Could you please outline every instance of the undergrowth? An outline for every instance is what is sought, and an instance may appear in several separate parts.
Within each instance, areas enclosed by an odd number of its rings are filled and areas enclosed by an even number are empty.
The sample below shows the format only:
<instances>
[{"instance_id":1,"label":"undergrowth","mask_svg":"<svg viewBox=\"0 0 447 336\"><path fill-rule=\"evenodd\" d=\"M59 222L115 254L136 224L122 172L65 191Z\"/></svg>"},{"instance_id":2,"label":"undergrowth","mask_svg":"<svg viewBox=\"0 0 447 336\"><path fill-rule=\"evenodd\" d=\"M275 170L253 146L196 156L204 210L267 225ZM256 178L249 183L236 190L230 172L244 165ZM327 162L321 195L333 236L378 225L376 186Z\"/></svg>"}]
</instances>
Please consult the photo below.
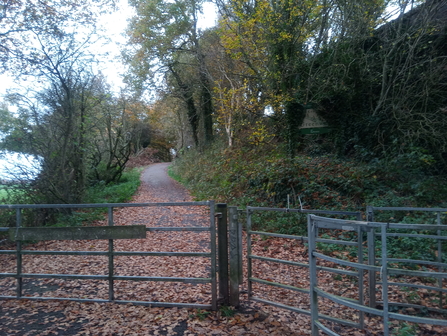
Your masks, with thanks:
<instances>
[{"instance_id":1,"label":"undergrowth","mask_svg":"<svg viewBox=\"0 0 447 336\"><path fill-rule=\"evenodd\" d=\"M322 210L337 210L362 212L363 218L367 205L379 207L434 207L445 208L447 204L447 185L445 177L424 175L424 173L415 174L414 170L407 174L404 167L392 169L382 162L376 161L368 163L340 158L333 155L311 155L305 152L292 158L285 157L283 150L272 145L227 148L217 143L205 151L187 150L181 157L176 159L170 170L170 175L185 185L197 200L214 200L243 208L247 206L315 209ZM253 228L256 230L298 235L307 235L307 218L305 214L279 213L266 212L258 214L253 218ZM433 254L425 239L390 239L390 248L397 256L403 250L399 245L416 252L414 258L433 259ZM390 212L377 213L376 221L414 223L433 223L434 219L433 214L424 213Z\"/></svg>"},{"instance_id":2,"label":"undergrowth","mask_svg":"<svg viewBox=\"0 0 447 336\"><path fill-rule=\"evenodd\" d=\"M291 159L285 156L280 149L260 147L225 148L218 143L203 152L192 150L186 151L181 157L176 159L170 171L172 176L188 187L197 200L213 199L242 207L247 205L277 207L303 207L309 209L364 211L367 205L375 206L442 207L447 205L447 185L445 177L413 175L405 174L403 166L401 171L391 170L379 163L365 163L344 159L329 155L309 155L303 153Z\"/></svg>"},{"instance_id":3,"label":"undergrowth","mask_svg":"<svg viewBox=\"0 0 447 336\"><path fill-rule=\"evenodd\" d=\"M141 168L136 168L124 172L119 182L106 184L97 184L88 188L86 196L85 203L124 203L130 201L140 184L140 178ZM55 226L79 226L86 223L90 223L96 220L102 219L107 212L107 208L87 208L74 211L69 215L60 215Z\"/></svg>"}]
</instances>

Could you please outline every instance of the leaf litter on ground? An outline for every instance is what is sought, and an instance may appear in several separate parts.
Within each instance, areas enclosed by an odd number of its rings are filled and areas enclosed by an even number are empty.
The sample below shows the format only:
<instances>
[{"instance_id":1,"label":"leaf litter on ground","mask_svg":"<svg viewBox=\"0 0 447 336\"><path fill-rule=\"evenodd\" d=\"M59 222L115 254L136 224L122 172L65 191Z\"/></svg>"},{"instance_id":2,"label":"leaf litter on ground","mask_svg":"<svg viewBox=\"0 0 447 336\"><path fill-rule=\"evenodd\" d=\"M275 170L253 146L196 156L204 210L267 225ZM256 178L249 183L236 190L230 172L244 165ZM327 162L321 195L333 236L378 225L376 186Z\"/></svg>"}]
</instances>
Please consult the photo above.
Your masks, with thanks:
<instances>
[{"instance_id":1,"label":"leaf litter on ground","mask_svg":"<svg viewBox=\"0 0 447 336\"><path fill-rule=\"evenodd\" d=\"M241 305L237 310L232 307L215 311L180 308L163 308L145 305L48 300L44 301L11 299L0 301L0 335L23 335L29 336L52 335L257 335L311 335L310 318L306 315L247 300L246 258L244 258L244 282L241 286ZM211 300L211 285L205 284L127 281L115 281L115 300L163 302L176 302L210 304ZM209 258L171 257L114 256L115 275L174 277L208 277L210 265ZM123 208L114 210L114 225L145 225L149 227L168 227L209 226L209 213L205 208L171 207ZM126 240L116 240L113 247L117 251L192 252L210 252L209 232L176 232L150 231L146 239ZM95 280L28 279L24 281L24 294L30 296L108 300L108 281ZM73 274L107 275L108 261L106 256L36 256L28 255L23 257L24 273ZM266 280L302 288L309 288L309 269L256 260L253 264L253 276ZM281 238L253 239L252 254L268 257L307 263L307 250L304 243ZM136 203L184 201L193 200L182 186L175 183L169 188L151 186L147 182L142 184L131 202ZM308 294L294 292L261 284L253 284L254 296L307 310L311 309ZM54 241L29 244L25 248L29 250L64 251L108 251L108 243L103 240L84 241ZM359 293L355 285L346 279L335 281L333 276L319 272L319 285L334 294L357 298ZM381 335L381 319L374 317L366 317L366 329L362 330L338 326L332 323L325 323L342 335ZM358 314L354 311L333 303L321 302L321 312L330 316L358 321ZM2 295L15 296L15 278L2 278L0 284ZM1 272L15 272L15 258L8 255L0 255ZM446 330L438 327L427 326L423 335L442 335ZM106 219L94 225L107 225Z\"/></svg>"}]
</instances>

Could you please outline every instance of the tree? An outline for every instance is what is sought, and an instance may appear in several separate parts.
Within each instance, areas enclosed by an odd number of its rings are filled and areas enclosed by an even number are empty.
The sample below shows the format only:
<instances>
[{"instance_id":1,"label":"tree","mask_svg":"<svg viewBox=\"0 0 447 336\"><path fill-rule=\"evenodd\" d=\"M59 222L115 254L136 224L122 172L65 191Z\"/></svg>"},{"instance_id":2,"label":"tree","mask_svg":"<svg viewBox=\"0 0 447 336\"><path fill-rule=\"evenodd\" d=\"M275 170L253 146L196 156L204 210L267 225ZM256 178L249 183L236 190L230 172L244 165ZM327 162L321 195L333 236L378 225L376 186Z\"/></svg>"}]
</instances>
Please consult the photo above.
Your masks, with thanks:
<instances>
[{"instance_id":1,"label":"tree","mask_svg":"<svg viewBox=\"0 0 447 336\"><path fill-rule=\"evenodd\" d=\"M0 0L0 69L4 71L9 69L14 71L15 75L24 73L29 75L32 71L32 65L38 64L40 60L39 53L35 53L36 49L35 40L36 36L45 37L60 37L65 34L70 27L83 27L84 31L94 27L97 16L113 7L115 0L102 0L74 1L50 0L46 1L32 0Z\"/></svg>"},{"instance_id":2,"label":"tree","mask_svg":"<svg viewBox=\"0 0 447 336\"><path fill-rule=\"evenodd\" d=\"M419 172L434 168L444 170L446 151L445 132L447 119L442 111L445 107L446 81L441 69L445 68L447 51L445 47L446 25L445 15L447 8L444 1L429 1L409 11L402 7L398 18L381 26L363 39L357 39L353 44L347 41L329 44L315 59L315 68L311 92L320 104L322 114L338 131L332 136L340 154L351 155L367 160L378 159L400 166L412 167Z\"/></svg>"},{"instance_id":3,"label":"tree","mask_svg":"<svg viewBox=\"0 0 447 336\"><path fill-rule=\"evenodd\" d=\"M136 87L142 90L145 83L169 91L182 101L192 130L195 145L206 145L212 141L213 131L213 124L212 117L213 111L210 81L199 37L199 32L197 28L197 16L201 7L201 2L194 0L181 0L170 2L159 0L131 1L130 4L136 9L136 14L129 27L128 33L130 37L129 45L133 47L126 52L126 60L130 65L132 74L128 80L134 83ZM164 75L164 89L161 83L159 74Z\"/></svg>"},{"instance_id":4,"label":"tree","mask_svg":"<svg viewBox=\"0 0 447 336\"><path fill-rule=\"evenodd\" d=\"M131 133L125 126L126 120L122 119L116 120L116 107L110 104L110 90L101 75L95 75L90 68L95 59L88 53L90 36L81 41L74 35L65 34L60 36L36 36L40 48L35 50L41 60L35 69L37 91L24 94L17 94L9 96L20 106L17 127L7 136L4 142L8 149L13 149L34 155L40 159L41 167L39 175L32 183L34 203L79 203L83 201L85 189L89 182L90 171L100 165L104 166L102 175L96 174L96 177L109 182L118 180L131 151ZM109 153L98 160L94 160L94 150Z\"/></svg>"},{"instance_id":5,"label":"tree","mask_svg":"<svg viewBox=\"0 0 447 336\"><path fill-rule=\"evenodd\" d=\"M318 5L312 2L276 1L272 2L264 1L257 2L239 1L230 1L226 3L219 3L225 14L224 21L227 31L223 37L224 46L230 51L235 58L246 64L246 78L255 77L260 85L264 103L273 107L277 120L285 120L286 129L284 134L289 144L289 154L293 156L296 143L296 137L297 127L304 116L304 111L300 106L305 103L302 91L303 76L306 70L305 58L307 37L313 28L311 24L312 16L317 14Z\"/></svg>"},{"instance_id":6,"label":"tree","mask_svg":"<svg viewBox=\"0 0 447 336\"><path fill-rule=\"evenodd\" d=\"M344 41L363 40L378 23L386 2L379 0L368 0L351 2L339 1L286 1L218 1L219 7L223 15L221 37L223 44L230 54L245 65L245 72L241 75L251 80L256 77L265 106L272 106L275 113L274 118L286 141L289 155L293 156L299 141L298 129L305 115L304 110L305 105L318 99L318 94L325 91L314 92L314 78L320 75L327 76L327 69L322 70L316 62L317 57L330 43L335 48ZM332 53L337 51L331 48Z\"/></svg>"},{"instance_id":7,"label":"tree","mask_svg":"<svg viewBox=\"0 0 447 336\"><path fill-rule=\"evenodd\" d=\"M131 154L137 153L143 148L148 146L152 141L152 132L146 119L147 115L147 109L144 104L127 97L123 93L117 98L106 94L98 106L93 117L95 126L94 133L92 137L92 149L90 153L91 162L89 167L91 179L90 183L102 182L106 184L118 181L121 177Z\"/></svg>"}]
</instances>

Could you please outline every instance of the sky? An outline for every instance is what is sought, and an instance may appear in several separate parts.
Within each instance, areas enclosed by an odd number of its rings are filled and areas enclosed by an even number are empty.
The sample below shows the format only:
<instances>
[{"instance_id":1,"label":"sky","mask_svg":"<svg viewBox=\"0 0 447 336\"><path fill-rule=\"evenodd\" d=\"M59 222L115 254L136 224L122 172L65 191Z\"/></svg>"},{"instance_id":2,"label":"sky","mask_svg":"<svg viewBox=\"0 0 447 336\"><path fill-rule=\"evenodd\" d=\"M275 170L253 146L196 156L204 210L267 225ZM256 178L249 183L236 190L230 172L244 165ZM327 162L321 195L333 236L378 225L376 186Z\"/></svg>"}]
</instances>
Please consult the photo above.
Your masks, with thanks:
<instances>
[{"instance_id":1,"label":"sky","mask_svg":"<svg viewBox=\"0 0 447 336\"><path fill-rule=\"evenodd\" d=\"M124 34L128 21L132 16L134 12L132 8L127 5L127 0L119 0L119 10L112 14L105 16L100 22L104 27L112 39L112 43L109 45L111 60L104 65L103 73L108 77L110 84L115 84L118 88L123 85L120 75L124 73L125 69L119 59L120 55L120 51L126 42L126 37ZM209 28L215 26L217 17L216 13L217 11L214 3L204 2L204 13L199 16L198 28L203 29Z\"/></svg>"}]
</instances>

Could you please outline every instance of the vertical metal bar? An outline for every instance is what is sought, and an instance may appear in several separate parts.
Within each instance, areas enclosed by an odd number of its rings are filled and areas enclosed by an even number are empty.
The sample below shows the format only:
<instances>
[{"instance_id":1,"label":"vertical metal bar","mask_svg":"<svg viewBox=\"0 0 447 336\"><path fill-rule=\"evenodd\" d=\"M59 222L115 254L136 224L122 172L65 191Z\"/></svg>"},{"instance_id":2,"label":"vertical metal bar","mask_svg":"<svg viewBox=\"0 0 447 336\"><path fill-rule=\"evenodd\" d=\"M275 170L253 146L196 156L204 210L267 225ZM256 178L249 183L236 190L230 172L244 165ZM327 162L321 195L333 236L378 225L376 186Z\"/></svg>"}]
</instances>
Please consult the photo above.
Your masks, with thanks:
<instances>
[{"instance_id":1,"label":"vertical metal bar","mask_svg":"<svg viewBox=\"0 0 447 336\"><path fill-rule=\"evenodd\" d=\"M23 279L21 275L22 273L22 243L20 240L16 240L16 251L17 261L16 259L17 264L16 269L17 273L16 284L17 282L16 294L17 298L21 298L22 297L23 287ZM17 208L16 211L16 228L17 230L21 227L22 223L22 217L21 208Z\"/></svg>"},{"instance_id":2,"label":"vertical metal bar","mask_svg":"<svg viewBox=\"0 0 447 336\"><path fill-rule=\"evenodd\" d=\"M229 305L229 281L228 258L228 234L227 211L227 204L220 203L216 205L217 211L222 214L218 218L218 238L217 236L218 244L218 254L219 276L219 291L220 297L224 305Z\"/></svg>"},{"instance_id":3,"label":"vertical metal bar","mask_svg":"<svg viewBox=\"0 0 447 336\"><path fill-rule=\"evenodd\" d=\"M384 336L389 336L389 315L388 292L388 273L387 266L388 268L387 257L387 225L382 225L381 230L382 255L382 265L381 269L382 285L382 290L383 312L383 328Z\"/></svg>"},{"instance_id":4,"label":"vertical metal bar","mask_svg":"<svg viewBox=\"0 0 447 336\"><path fill-rule=\"evenodd\" d=\"M359 225L357 228L358 249L357 254L358 252L358 262L359 264L363 264L364 260L363 259L363 231L362 229ZM364 305L364 272L363 270L359 268L358 271L358 276L359 298L359 304ZM359 311L359 328L364 329L364 313L363 311Z\"/></svg>"},{"instance_id":5,"label":"vertical metal bar","mask_svg":"<svg viewBox=\"0 0 447 336\"><path fill-rule=\"evenodd\" d=\"M237 235L240 252L238 256L239 260L238 259L239 268L239 272L238 270L239 276L239 284L242 285L243 283L243 234L242 223L239 219L239 217L238 216L237 227Z\"/></svg>"},{"instance_id":6,"label":"vertical metal bar","mask_svg":"<svg viewBox=\"0 0 447 336\"><path fill-rule=\"evenodd\" d=\"M238 224L237 207L231 206L228 207L229 229L229 246L230 250L229 255L229 301L230 306L238 307L240 305L239 296L239 277L240 279L239 270L239 256L242 252L239 244L238 231Z\"/></svg>"},{"instance_id":7,"label":"vertical metal bar","mask_svg":"<svg viewBox=\"0 0 447 336\"><path fill-rule=\"evenodd\" d=\"M209 201L210 213L210 238L211 260L211 278L212 306L212 310L217 311L217 293L216 260L216 226L215 209L215 205L214 201Z\"/></svg>"},{"instance_id":8,"label":"vertical metal bar","mask_svg":"<svg viewBox=\"0 0 447 336\"><path fill-rule=\"evenodd\" d=\"M437 247L438 253L437 260L441 264L443 260L442 255L442 240L438 239L437 242ZM443 309L443 294L440 290L439 295L439 305L440 309ZM441 225L441 213L437 211L437 225ZM438 278L438 285L441 290L443 288L443 278ZM436 235L441 236L442 235L442 231L438 230ZM443 273L443 268L441 265L439 268L439 272Z\"/></svg>"},{"instance_id":9,"label":"vertical metal bar","mask_svg":"<svg viewBox=\"0 0 447 336\"><path fill-rule=\"evenodd\" d=\"M375 247L376 249L375 242L375 229L371 227L368 231L367 235L368 257L368 265L372 266L376 266ZM368 286L369 302L369 306L376 309L376 272L372 270L368 270ZM374 216L373 209L370 205L367 208L367 221L369 222L374 221Z\"/></svg>"},{"instance_id":10,"label":"vertical metal bar","mask_svg":"<svg viewBox=\"0 0 447 336\"><path fill-rule=\"evenodd\" d=\"M251 247L251 238L252 216L252 211L247 207L246 215L247 219L246 229L247 231L247 275L248 279L247 286L248 299L250 302L252 295L252 283L250 279L252 278L252 265L251 252L252 254Z\"/></svg>"},{"instance_id":11,"label":"vertical metal bar","mask_svg":"<svg viewBox=\"0 0 447 336\"><path fill-rule=\"evenodd\" d=\"M313 215L309 214L307 219L308 223L308 249L309 265L310 287L311 321L311 336L319 336L318 326L314 323L318 321L318 295L315 290L317 286L317 281L316 258L313 253L314 253L316 248L315 237L317 231L314 225L313 220Z\"/></svg>"},{"instance_id":12,"label":"vertical metal bar","mask_svg":"<svg viewBox=\"0 0 447 336\"><path fill-rule=\"evenodd\" d=\"M114 273L114 244L113 239L109 239L108 244L108 272L109 280L108 278L109 288L109 301L114 301L114 279L113 281ZM114 225L113 220L113 207L108 207L108 226L112 226Z\"/></svg>"}]
</instances>

